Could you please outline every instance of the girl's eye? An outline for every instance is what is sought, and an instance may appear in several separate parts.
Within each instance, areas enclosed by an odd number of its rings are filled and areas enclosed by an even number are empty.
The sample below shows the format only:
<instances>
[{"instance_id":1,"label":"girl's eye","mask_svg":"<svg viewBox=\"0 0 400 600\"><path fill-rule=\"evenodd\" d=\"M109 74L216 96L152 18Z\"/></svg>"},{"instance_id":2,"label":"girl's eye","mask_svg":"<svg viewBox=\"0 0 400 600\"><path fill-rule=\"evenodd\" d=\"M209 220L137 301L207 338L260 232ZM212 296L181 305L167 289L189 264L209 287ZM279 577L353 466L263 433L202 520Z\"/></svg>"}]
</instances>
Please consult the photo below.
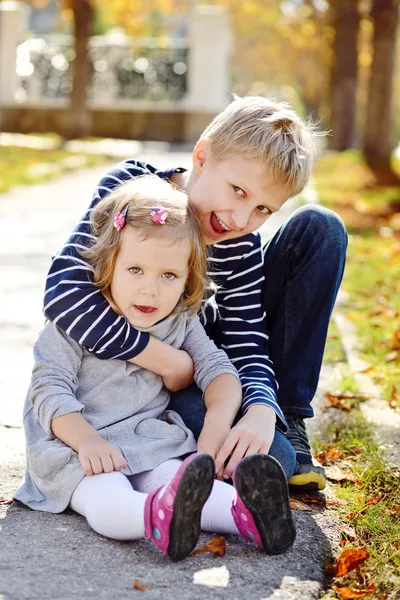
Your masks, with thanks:
<instances>
[{"instance_id":1,"label":"girl's eye","mask_svg":"<svg viewBox=\"0 0 400 600\"><path fill-rule=\"evenodd\" d=\"M244 190L243 190L239 187L235 185L232 186L236 194L244 198L246 194L245 194Z\"/></svg>"},{"instance_id":2,"label":"girl's eye","mask_svg":"<svg viewBox=\"0 0 400 600\"><path fill-rule=\"evenodd\" d=\"M176 278L176 277L173 273L169 272L167 272L163 274L163 278L167 279L168 280L172 280Z\"/></svg>"},{"instance_id":3,"label":"girl's eye","mask_svg":"<svg viewBox=\"0 0 400 600\"><path fill-rule=\"evenodd\" d=\"M256 208L264 215L266 215L271 214L271 213L270 209L264 206L261 205Z\"/></svg>"},{"instance_id":4,"label":"girl's eye","mask_svg":"<svg viewBox=\"0 0 400 600\"><path fill-rule=\"evenodd\" d=\"M142 271L141 270L139 267L133 267L129 269L130 272L135 275L137 274L141 274Z\"/></svg>"}]
</instances>

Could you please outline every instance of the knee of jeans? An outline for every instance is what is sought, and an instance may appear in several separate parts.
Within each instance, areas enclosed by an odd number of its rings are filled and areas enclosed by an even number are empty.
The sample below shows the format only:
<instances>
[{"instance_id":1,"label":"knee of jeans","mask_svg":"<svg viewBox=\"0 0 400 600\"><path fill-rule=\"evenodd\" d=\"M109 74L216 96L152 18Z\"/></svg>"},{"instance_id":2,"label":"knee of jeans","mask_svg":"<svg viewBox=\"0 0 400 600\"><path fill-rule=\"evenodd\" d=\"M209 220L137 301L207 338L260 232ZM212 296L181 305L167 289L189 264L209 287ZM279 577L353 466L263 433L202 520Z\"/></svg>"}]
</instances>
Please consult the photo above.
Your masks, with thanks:
<instances>
[{"instance_id":1,"label":"knee of jeans","mask_svg":"<svg viewBox=\"0 0 400 600\"><path fill-rule=\"evenodd\" d=\"M289 480L296 470L296 453L293 447L287 439L278 429L275 433L274 441L271 446L269 454L279 462L283 469L287 480Z\"/></svg>"},{"instance_id":2,"label":"knee of jeans","mask_svg":"<svg viewBox=\"0 0 400 600\"><path fill-rule=\"evenodd\" d=\"M348 238L346 229L342 219L337 213L329 209L319 205L305 205L296 210L292 217L300 224L312 234L314 239L316 235L321 236L325 243L328 243L339 250L342 254L346 252Z\"/></svg>"}]
</instances>

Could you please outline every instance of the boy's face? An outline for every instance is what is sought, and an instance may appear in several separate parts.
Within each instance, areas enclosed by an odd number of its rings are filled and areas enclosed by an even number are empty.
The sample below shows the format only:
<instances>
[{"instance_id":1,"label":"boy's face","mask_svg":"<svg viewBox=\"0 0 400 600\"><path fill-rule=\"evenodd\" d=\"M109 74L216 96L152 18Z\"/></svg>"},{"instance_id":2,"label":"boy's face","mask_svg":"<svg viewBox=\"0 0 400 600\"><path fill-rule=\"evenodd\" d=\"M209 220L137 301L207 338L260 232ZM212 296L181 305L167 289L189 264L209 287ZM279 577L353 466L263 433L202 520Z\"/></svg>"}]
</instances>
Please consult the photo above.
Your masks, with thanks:
<instances>
[{"instance_id":1,"label":"boy's face","mask_svg":"<svg viewBox=\"0 0 400 600\"><path fill-rule=\"evenodd\" d=\"M168 236L150 237L143 239L142 233L127 225L121 232L121 246L117 256L110 288L111 295L114 302L119 310L133 326L143 329L150 327L170 314L178 303L186 285L191 248L189 240L175 241Z\"/></svg>"},{"instance_id":2,"label":"boy's face","mask_svg":"<svg viewBox=\"0 0 400 600\"><path fill-rule=\"evenodd\" d=\"M265 167L261 160L246 158L240 155L234 155L225 159L217 160L212 157L209 140L203 140L197 144L193 154L193 169L187 184L187 190L191 202L197 210L205 232L207 244L211 245L221 241L240 237L256 230L291 197L290 190L281 184L274 183L265 171Z\"/></svg>"}]
</instances>

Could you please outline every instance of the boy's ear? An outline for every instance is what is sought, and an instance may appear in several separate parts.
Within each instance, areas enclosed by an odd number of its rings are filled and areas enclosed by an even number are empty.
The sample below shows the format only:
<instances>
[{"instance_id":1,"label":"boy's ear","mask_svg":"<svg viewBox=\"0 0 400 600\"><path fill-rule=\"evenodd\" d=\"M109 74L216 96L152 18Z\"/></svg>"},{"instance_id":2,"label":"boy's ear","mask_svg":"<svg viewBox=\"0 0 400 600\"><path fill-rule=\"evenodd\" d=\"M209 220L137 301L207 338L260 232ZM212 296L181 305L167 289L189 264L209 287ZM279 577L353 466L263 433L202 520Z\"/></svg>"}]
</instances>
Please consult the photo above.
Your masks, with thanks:
<instances>
[{"instance_id":1,"label":"boy's ear","mask_svg":"<svg viewBox=\"0 0 400 600\"><path fill-rule=\"evenodd\" d=\"M193 151L192 156L192 160L194 168L201 169L206 161L210 156L210 152L211 148L210 144L210 140L206 139L201 139L196 145Z\"/></svg>"}]
</instances>

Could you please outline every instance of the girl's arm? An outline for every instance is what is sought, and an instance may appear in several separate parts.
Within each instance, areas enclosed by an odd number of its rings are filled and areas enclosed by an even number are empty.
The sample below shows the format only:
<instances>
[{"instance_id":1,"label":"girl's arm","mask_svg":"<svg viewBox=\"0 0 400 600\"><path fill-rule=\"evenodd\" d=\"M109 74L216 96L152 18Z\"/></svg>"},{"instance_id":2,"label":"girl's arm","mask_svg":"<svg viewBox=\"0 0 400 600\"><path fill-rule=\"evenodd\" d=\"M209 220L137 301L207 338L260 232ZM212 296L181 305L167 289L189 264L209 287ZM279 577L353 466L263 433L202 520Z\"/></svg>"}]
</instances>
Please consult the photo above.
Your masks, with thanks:
<instances>
[{"instance_id":1,"label":"girl's arm","mask_svg":"<svg viewBox=\"0 0 400 600\"><path fill-rule=\"evenodd\" d=\"M88 210L78 224L62 249L54 258L47 278L44 302L44 312L46 317L76 342L101 359L119 359L130 360L166 378L165 383L171 389L180 389L190 378L191 367L187 357L181 352L155 339L151 339L148 333L138 331L123 317L115 313L105 298L95 286L93 280L93 268L79 255L79 250L87 248L93 238L90 226L90 212L97 203L117 186L135 176L151 173L155 173L165 178L170 178L175 170L159 172L150 165L130 160L113 167L100 181ZM140 362L135 361L140 356Z\"/></svg>"},{"instance_id":2,"label":"girl's arm","mask_svg":"<svg viewBox=\"0 0 400 600\"><path fill-rule=\"evenodd\" d=\"M34 347L34 365L29 393L34 413L40 424L50 437L55 436L69 446L78 453L84 472L88 475L105 471L120 470L126 466L126 461L116 448L102 439L98 433L84 418L81 413L85 406L76 399L76 392L79 386L78 373L81 366L83 352L80 346L59 331L51 323L47 323L41 333Z\"/></svg>"},{"instance_id":3,"label":"girl's arm","mask_svg":"<svg viewBox=\"0 0 400 600\"><path fill-rule=\"evenodd\" d=\"M242 393L241 386L237 371L228 358L225 352L217 348L207 335L198 318L194 317L188 321L185 341L183 347L193 359L195 370L194 378L198 387L204 392L204 398L207 409L204 425L198 441L198 451L209 453L215 458L230 432L232 424L241 405L242 399Z\"/></svg>"}]
</instances>

